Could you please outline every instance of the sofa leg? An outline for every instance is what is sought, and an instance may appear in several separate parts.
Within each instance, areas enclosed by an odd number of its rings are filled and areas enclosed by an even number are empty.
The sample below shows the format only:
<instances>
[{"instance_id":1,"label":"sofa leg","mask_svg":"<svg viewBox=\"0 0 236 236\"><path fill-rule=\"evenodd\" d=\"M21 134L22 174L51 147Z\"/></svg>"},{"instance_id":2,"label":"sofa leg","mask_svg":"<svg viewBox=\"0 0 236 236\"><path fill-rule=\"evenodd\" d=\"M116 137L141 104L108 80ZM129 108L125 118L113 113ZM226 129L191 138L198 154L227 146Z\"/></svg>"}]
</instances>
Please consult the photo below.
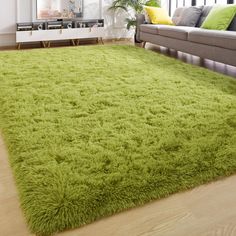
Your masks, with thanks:
<instances>
[{"instance_id":1,"label":"sofa leg","mask_svg":"<svg viewBox=\"0 0 236 236\"><path fill-rule=\"evenodd\" d=\"M146 42L143 42L142 44L142 48L145 48L146 44Z\"/></svg>"},{"instance_id":2,"label":"sofa leg","mask_svg":"<svg viewBox=\"0 0 236 236\"><path fill-rule=\"evenodd\" d=\"M204 67L205 63L205 62L204 58L200 58L199 61L199 65L203 67Z\"/></svg>"}]
</instances>

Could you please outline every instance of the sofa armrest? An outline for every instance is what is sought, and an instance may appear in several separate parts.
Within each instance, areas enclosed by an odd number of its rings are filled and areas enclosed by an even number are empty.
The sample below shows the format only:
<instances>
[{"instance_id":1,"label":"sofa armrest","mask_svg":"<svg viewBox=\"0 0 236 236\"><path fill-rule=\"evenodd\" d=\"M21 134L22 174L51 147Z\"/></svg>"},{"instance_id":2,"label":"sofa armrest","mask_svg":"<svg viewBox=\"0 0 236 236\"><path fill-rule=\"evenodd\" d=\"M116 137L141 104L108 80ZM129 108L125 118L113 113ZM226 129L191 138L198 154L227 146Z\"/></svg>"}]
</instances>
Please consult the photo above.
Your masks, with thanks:
<instances>
[{"instance_id":1,"label":"sofa armrest","mask_svg":"<svg viewBox=\"0 0 236 236\"><path fill-rule=\"evenodd\" d=\"M140 25L145 23L145 15L143 14L136 14L137 27Z\"/></svg>"},{"instance_id":2,"label":"sofa armrest","mask_svg":"<svg viewBox=\"0 0 236 236\"><path fill-rule=\"evenodd\" d=\"M140 39L140 26L141 24L145 24L146 22L145 23L145 18L144 14L136 14L136 33L135 38L137 42L142 42Z\"/></svg>"}]
</instances>

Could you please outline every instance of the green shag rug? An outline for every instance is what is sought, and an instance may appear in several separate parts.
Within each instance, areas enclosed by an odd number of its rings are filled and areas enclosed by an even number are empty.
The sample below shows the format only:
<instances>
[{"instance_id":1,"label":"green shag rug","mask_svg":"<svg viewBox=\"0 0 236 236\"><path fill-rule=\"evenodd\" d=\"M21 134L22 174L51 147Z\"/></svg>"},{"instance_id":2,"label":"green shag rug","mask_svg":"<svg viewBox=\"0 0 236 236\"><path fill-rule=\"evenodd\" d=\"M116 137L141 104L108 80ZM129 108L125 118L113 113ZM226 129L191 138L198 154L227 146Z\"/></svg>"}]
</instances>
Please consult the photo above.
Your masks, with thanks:
<instances>
[{"instance_id":1,"label":"green shag rug","mask_svg":"<svg viewBox=\"0 0 236 236\"><path fill-rule=\"evenodd\" d=\"M22 51L0 52L0 127L9 152L10 161L15 177L20 196L21 204L31 231L40 235L49 235L56 232L84 225L102 217L158 199L231 174L236 173L236 81L232 78L215 73L199 67L192 66L153 52L130 46L84 46L86 47Z\"/></svg>"}]
</instances>

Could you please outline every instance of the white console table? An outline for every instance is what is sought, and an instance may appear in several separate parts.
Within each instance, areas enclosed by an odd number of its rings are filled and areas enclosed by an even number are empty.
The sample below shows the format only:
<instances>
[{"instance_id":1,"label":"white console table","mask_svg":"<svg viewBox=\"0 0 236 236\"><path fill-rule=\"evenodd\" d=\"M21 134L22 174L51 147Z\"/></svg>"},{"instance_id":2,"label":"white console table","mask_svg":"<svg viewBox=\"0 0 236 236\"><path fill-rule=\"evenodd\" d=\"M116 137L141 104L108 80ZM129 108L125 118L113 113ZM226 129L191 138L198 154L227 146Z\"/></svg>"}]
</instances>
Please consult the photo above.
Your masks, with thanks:
<instances>
[{"instance_id":1,"label":"white console table","mask_svg":"<svg viewBox=\"0 0 236 236\"><path fill-rule=\"evenodd\" d=\"M80 39L89 38L95 38L100 39L103 44L102 38L104 35L104 27L93 27L91 28L82 28L60 29L41 30L25 31L17 31L16 34L16 40L18 47L19 50L20 48L22 43L31 42L42 42L43 47L50 47L50 43L51 41L64 40L71 40L73 44L74 45L78 45Z\"/></svg>"}]
</instances>

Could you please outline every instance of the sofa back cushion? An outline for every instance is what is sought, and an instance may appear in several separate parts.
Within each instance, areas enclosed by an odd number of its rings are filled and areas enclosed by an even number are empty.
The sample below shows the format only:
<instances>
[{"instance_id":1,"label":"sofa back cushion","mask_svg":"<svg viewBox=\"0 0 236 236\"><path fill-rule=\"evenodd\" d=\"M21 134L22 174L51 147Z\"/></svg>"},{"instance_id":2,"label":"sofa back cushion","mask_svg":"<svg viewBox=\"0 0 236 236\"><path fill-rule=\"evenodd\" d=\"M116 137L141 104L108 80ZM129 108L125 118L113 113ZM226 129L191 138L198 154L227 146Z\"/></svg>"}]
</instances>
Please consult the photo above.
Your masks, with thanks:
<instances>
[{"instance_id":1,"label":"sofa back cushion","mask_svg":"<svg viewBox=\"0 0 236 236\"><path fill-rule=\"evenodd\" d=\"M201 27L202 24L205 20L211 10L213 6L204 6L202 10L202 12L198 22L196 26L197 27Z\"/></svg>"},{"instance_id":2,"label":"sofa back cushion","mask_svg":"<svg viewBox=\"0 0 236 236\"><path fill-rule=\"evenodd\" d=\"M226 30L232 31L236 31L236 16L235 16L228 29Z\"/></svg>"},{"instance_id":3,"label":"sofa back cushion","mask_svg":"<svg viewBox=\"0 0 236 236\"><path fill-rule=\"evenodd\" d=\"M203 6L202 12L198 22L196 26L197 27L201 27L202 24L208 15L211 10L213 6ZM236 31L236 16L235 16L228 29L226 30L232 31Z\"/></svg>"},{"instance_id":4,"label":"sofa back cushion","mask_svg":"<svg viewBox=\"0 0 236 236\"><path fill-rule=\"evenodd\" d=\"M180 7L176 9L173 15L172 20L175 25L177 25L178 21L179 22L181 15L186 8L187 10L187 7Z\"/></svg>"},{"instance_id":5,"label":"sofa back cushion","mask_svg":"<svg viewBox=\"0 0 236 236\"><path fill-rule=\"evenodd\" d=\"M152 24L158 24L169 25L173 25L173 23L166 9L165 8L161 8L155 7L144 6L144 10L147 12Z\"/></svg>"},{"instance_id":6,"label":"sofa back cushion","mask_svg":"<svg viewBox=\"0 0 236 236\"><path fill-rule=\"evenodd\" d=\"M211 10L213 6L203 6L202 12L199 19L197 24L196 27L201 27L202 24L208 15ZM172 18L172 20L175 25L176 25L178 21L179 23L180 17L181 15L184 10L188 8L186 7L180 7L176 9ZM235 16L228 29L226 30L232 31L236 31L236 16Z\"/></svg>"},{"instance_id":7,"label":"sofa back cushion","mask_svg":"<svg viewBox=\"0 0 236 236\"><path fill-rule=\"evenodd\" d=\"M200 7L194 6L190 7L189 7L183 10L180 16L180 18L176 25L179 26L184 26L195 27L198 22L202 12L203 6L198 6Z\"/></svg>"},{"instance_id":8,"label":"sofa back cushion","mask_svg":"<svg viewBox=\"0 0 236 236\"><path fill-rule=\"evenodd\" d=\"M207 16L212 8L212 6L202 6L202 10L200 16L196 25L196 27L200 27ZM176 9L173 15L172 20L175 25L177 25L180 20L182 13L189 7L180 7Z\"/></svg>"},{"instance_id":9,"label":"sofa back cushion","mask_svg":"<svg viewBox=\"0 0 236 236\"><path fill-rule=\"evenodd\" d=\"M226 5L215 5L210 12L203 23L202 22L201 28L205 29L216 30L226 30L228 29L236 14L236 4L230 4Z\"/></svg>"}]
</instances>

